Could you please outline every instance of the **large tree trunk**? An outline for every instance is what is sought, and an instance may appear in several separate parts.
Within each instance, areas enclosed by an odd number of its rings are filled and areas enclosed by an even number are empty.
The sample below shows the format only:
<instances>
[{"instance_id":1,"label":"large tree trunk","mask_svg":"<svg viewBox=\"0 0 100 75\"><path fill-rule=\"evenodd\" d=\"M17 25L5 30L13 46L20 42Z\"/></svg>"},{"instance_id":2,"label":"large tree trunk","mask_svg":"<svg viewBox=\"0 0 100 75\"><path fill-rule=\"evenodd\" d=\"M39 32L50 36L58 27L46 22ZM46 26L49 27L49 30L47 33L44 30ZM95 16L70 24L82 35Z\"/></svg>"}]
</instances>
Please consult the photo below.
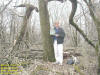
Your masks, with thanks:
<instances>
[{"instance_id":1,"label":"large tree trunk","mask_svg":"<svg viewBox=\"0 0 100 75\"><path fill-rule=\"evenodd\" d=\"M46 3L44 0L39 0L39 7L40 19L41 29L42 33L41 31L42 35L43 42L44 54L43 59L46 61L54 61L55 60L54 55L53 43L50 35L50 27L49 16Z\"/></svg>"}]
</instances>

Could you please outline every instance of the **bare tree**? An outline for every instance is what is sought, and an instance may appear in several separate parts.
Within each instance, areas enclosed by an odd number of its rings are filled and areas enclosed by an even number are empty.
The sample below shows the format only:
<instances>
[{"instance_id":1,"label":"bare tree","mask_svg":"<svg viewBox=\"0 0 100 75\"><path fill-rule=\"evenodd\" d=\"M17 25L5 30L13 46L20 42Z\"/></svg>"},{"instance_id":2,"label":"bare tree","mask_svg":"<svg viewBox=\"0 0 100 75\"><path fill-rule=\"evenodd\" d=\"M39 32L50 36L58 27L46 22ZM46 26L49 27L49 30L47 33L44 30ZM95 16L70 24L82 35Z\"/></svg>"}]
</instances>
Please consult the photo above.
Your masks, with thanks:
<instances>
[{"instance_id":1,"label":"bare tree","mask_svg":"<svg viewBox=\"0 0 100 75\"><path fill-rule=\"evenodd\" d=\"M19 50L19 46L24 37L26 30L28 21L31 14L34 9L38 12L38 11L37 7L32 6L34 5L26 4L22 4L18 6L15 7L26 7L26 11L25 16L24 16L22 25L21 30L19 36L18 36L14 46L13 47L13 48L10 54L10 57L9 57L11 61L13 59L17 52L15 52Z\"/></svg>"},{"instance_id":2,"label":"bare tree","mask_svg":"<svg viewBox=\"0 0 100 75\"><path fill-rule=\"evenodd\" d=\"M77 30L84 38L91 46L95 48L95 45L90 41L92 40L89 40L85 34L78 26L73 20L73 18L75 14L77 7L77 0L70 0L72 4L72 10L69 20L70 24L76 28Z\"/></svg>"},{"instance_id":3,"label":"bare tree","mask_svg":"<svg viewBox=\"0 0 100 75\"><path fill-rule=\"evenodd\" d=\"M87 4L87 5L89 9L90 13L90 15L92 18L95 24L98 34L98 36L99 44L97 44L96 51L98 58L98 65L99 63L98 68L98 75L100 75L100 48L99 50L100 42L100 22L96 17L93 11L93 7L92 2L93 1L89 0L89 2L86 0L83 1Z\"/></svg>"}]
</instances>

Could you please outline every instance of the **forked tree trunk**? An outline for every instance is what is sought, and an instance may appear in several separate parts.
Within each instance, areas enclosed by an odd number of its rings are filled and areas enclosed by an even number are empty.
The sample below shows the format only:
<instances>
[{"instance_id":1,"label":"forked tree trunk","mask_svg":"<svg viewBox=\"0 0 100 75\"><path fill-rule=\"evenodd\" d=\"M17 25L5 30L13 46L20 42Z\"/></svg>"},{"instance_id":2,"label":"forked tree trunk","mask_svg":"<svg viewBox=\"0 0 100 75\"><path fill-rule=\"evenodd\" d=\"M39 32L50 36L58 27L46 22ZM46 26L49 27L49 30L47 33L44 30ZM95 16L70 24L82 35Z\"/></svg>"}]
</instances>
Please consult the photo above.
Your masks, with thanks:
<instances>
[{"instance_id":1,"label":"forked tree trunk","mask_svg":"<svg viewBox=\"0 0 100 75\"><path fill-rule=\"evenodd\" d=\"M37 8L32 5L28 4L24 5L26 4L22 4L18 6L14 6L17 7L26 7L26 12L24 18L23 16L23 21L22 25L19 36L17 38L14 46L13 47L11 52L10 53L8 58L10 62L14 59L15 56L19 49L19 46L24 37L25 33L26 33L27 25L29 18L31 14L34 9L37 11L38 11Z\"/></svg>"}]
</instances>

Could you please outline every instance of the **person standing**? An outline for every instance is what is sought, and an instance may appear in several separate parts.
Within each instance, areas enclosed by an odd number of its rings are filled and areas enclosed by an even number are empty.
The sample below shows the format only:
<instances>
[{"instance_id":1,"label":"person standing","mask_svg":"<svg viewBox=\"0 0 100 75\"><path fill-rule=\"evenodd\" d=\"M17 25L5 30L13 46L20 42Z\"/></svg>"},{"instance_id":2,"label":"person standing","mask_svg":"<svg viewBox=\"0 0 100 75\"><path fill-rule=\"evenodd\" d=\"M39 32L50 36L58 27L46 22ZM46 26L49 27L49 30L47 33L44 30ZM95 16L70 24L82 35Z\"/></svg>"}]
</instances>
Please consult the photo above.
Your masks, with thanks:
<instances>
[{"instance_id":1,"label":"person standing","mask_svg":"<svg viewBox=\"0 0 100 75\"><path fill-rule=\"evenodd\" d=\"M64 30L59 26L59 22L55 22L54 27L55 34L52 35L53 41L54 51L56 62L54 63L61 65L63 64L63 45L65 34Z\"/></svg>"}]
</instances>

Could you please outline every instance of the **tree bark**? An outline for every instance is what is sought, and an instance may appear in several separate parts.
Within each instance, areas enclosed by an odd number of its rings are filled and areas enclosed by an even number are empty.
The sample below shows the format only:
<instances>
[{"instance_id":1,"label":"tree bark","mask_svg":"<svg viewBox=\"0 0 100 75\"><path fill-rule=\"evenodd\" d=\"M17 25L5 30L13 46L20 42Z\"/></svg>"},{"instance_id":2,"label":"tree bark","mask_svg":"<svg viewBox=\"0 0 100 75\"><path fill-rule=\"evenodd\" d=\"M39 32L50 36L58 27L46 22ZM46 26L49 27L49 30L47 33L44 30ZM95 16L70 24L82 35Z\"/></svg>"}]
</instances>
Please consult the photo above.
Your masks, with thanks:
<instances>
[{"instance_id":1,"label":"tree bark","mask_svg":"<svg viewBox=\"0 0 100 75\"><path fill-rule=\"evenodd\" d=\"M50 62L55 61L54 54L53 44L50 34L50 27L49 16L46 2L44 1L46 0L39 0L39 8L40 20L41 30L43 42L44 53L43 58L45 61L52 61Z\"/></svg>"}]
</instances>

